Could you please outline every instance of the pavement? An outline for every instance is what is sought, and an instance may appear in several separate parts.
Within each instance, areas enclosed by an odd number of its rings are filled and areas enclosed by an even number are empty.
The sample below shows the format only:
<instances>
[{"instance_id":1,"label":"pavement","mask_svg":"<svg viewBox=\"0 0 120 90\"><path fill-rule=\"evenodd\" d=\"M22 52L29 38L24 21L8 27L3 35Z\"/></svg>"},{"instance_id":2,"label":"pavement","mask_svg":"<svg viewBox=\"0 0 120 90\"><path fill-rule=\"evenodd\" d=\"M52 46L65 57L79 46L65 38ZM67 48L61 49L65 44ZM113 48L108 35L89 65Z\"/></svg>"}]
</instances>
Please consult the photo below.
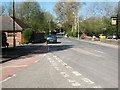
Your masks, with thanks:
<instances>
[{"instance_id":1,"label":"pavement","mask_svg":"<svg viewBox=\"0 0 120 90\"><path fill-rule=\"evenodd\" d=\"M32 44L26 45L16 46L15 48L11 47L7 48L2 48L2 58L0 62L1 63L2 63L12 60L25 56L29 54L42 53L46 53L47 51L46 52L47 48L44 42L43 44L42 44Z\"/></svg>"},{"instance_id":2,"label":"pavement","mask_svg":"<svg viewBox=\"0 0 120 90\"><path fill-rule=\"evenodd\" d=\"M106 43L99 41L94 41L90 40L80 39L72 37L70 37L71 39L80 41L87 42L93 44L95 44L105 46L114 48L118 48L119 46L119 40L115 42L118 42L118 44L116 44L116 45L111 43L111 44Z\"/></svg>"}]
</instances>

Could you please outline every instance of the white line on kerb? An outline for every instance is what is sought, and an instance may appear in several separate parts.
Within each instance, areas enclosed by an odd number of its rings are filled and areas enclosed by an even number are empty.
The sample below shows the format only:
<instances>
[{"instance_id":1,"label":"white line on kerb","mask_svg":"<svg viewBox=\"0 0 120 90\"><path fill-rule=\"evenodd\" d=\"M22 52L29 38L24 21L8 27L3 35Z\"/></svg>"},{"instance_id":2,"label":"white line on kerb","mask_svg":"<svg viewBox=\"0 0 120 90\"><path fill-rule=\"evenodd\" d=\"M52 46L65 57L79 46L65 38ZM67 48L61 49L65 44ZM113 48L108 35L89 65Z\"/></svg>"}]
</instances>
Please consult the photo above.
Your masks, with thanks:
<instances>
[{"instance_id":1,"label":"white line on kerb","mask_svg":"<svg viewBox=\"0 0 120 90\"><path fill-rule=\"evenodd\" d=\"M35 63L36 63L40 60L36 60Z\"/></svg>"},{"instance_id":2,"label":"white line on kerb","mask_svg":"<svg viewBox=\"0 0 120 90\"><path fill-rule=\"evenodd\" d=\"M29 65L20 65L18 66L11 66L1 67L4 68L10 68L8 67L12 68L16 68L23 67L27 67Z\"/></svg>"},{"instance_id":3,"label":"white line on kerb","mask_svg":"<svg viewBox=\"0 0 120 90\"><path fill-rule=\"evenodd\" d=\"M11 75L13 76L7 78L1 81L4 82L8 80L11 79L11 78L16 76L16 74Z\"/></svg>"}]
</instances>

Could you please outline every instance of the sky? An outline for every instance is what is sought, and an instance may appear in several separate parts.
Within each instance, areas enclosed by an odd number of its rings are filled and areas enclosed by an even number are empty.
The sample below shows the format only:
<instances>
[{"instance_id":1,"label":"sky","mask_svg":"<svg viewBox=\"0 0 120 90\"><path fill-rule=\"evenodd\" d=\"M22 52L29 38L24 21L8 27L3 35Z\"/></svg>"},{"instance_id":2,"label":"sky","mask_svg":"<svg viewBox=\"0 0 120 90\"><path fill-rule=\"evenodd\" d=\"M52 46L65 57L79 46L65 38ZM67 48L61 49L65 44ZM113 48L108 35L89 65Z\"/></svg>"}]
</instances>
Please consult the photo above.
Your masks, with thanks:
<instances>
[{"instance_id":1,"label":"sky","mask_svg":"<svg viewBox=\"0 0 120 90\"><path fill-rule=\"evenodd\" d=\"M56 2L56 0L37 0L39 2L40 5L42 10L44 10L50 12L51 14L55 15L55 12L53 11L54 6ZM77 1L86 2L86 5L83 6L80 10L79 13L80 13L80 15L82 15L84 19L86 15L88 14L87 12L89 12L87 11L88 10L91 4L95 3L95 0L77 0ZM111 1L111 3L113 3L113 5L115 5L114 2L118 2L118 0L97 0L97 2L102 2L102 1L107 2L109 1L110 2ZM12 2L12 0L2 0L2 2L4 2L4 3L1 3L6 6L7 5L7 2ZM15 2L23 2L24 0L14 0ZM30 2L31 0L28 0ZM65 0L64 1L65 1ZM5 2L4 1L5 1Z\"/></svg>"}]
</instances>

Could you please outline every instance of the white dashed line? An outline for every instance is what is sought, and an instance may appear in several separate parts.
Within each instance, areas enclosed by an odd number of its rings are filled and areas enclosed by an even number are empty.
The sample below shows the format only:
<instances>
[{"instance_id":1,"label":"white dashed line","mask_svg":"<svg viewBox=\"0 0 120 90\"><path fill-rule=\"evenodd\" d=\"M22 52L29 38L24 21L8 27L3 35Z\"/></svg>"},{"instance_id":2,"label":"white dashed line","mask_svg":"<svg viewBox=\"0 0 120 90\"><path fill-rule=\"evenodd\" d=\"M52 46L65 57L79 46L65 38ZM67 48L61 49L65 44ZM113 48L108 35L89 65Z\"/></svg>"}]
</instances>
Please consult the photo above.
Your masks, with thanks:
<instances>
[{"instance_id":1,"label":"white dashed line","mask_svg":"<svg viewBox=\"0 0 120 90\"><path fill-rule=\"evenodd\" d=\"M62 65L67 66L67 64L63 62Z\"/></svg>"},{"instance_id":2,"label":"white dashed line","mask_svg":"<svg viewBox=\"0 0 120 90\"><path fill-rule=\"evenodd\" d=\"M64 62L62 60L58 59L58 62Z\"/></svg>"},{"instance_id":3,"label":"white dashed line","mask_svg":"<svg viewBox=\"0 0 120 90\"><path fill-rule=\"evenodd\" d=\"M103 88L100 86L95 86L92 88Z\"/></svg>"},{"instance_id":4,"label":"white dashed line","mask_svg":"<svg viewBox=\"0 0 120 90\"><path fill-rule=\"evenodd\" d=\"M48 60L51 60L51 58L48 58Z\"/></svg>"},{"instance_id":5,"label":"white dashed line","mask_svg":"<svg viewBox=\"0 0 120 90\"><path fill-rule=\"evenodd\" d=\"M60 68L56 66L57 67L53 67L58 71L62 70Z\"/></svg>"},{"instance_id":6,"label":"white dashed line","mask_svg":"<svg viewBox=\"0 0 120 90\"><path fill-rule=\"evenodd\" d=\"M72 69L72 67L68 66L65 67L70 70Z\"/></svg>"},{"instance_id":7,"label":"white dashed line","mask_svg":"<svg viewBox=\"0 0 120 90\"><path fill-rule=\"evenodd\" d=\"M75 80L68 79L68 82L72 83L70 82L75 82Z\"/></svg>"},{"instance_id":8,"label":"white dashed line","mask_svg":"<svg viewBox=\"0 0 120 90\"><path fill-rule=\"evenodd\" d=\"M80 86L82 85L78 82L74 82L73 81L72 86Z\"/></svg>"},{"instance_id":9,"label":"white dashed line","mask_svg":"<svg viewBox=\"0 0 120 90\"><path fill-rule=\"evenodd\" d=\"M56 56L52 56L56 58L58 57Z\"/></svg>"},{"instance_id":10,"label":"white dashed line","mask_svg":"<svg viewBox=\"0 0 120 90\"><path fill-rule=\"evenodd\" d=\"M73 71L71 72L77 76L81 76L83 74L81 74L77 71Z\"/></svg>"},{"instance_id":11,"label":"white dashed line","mask_svg":"<svg viewBox=\"0 0 120 90\"><path fill-rule=\"evenodd\" d=\"M68 82L71 83L72 86L77 87L81 86L81 85L82 82L88 84L89 85L93 85L90 87L96 88L100 88L102 87L98 85L98 86L92 81L90 79L83 77L82 74L77 71L74 71L72 67L68 66L67 63L63 62L63 60L62 60L56 56L54 54L53 57L55 59L51 60L53 59L48 57L48 59L52 66L58 71L59 71L60 74L67 79ZM61 66L59 66L59 62L62 66L63 65L63 68L65 66L68 70L66 71L62 71L64 70L60 68ZM78 76L82 76L80 77L78 78L82 80L81 84L78 80L76 81L75 77L76 78ZM93 55L93 53L87 51L83 51L82 49L82 52ZM67 78L71 78L71 75L75 78L72 80ZM67 74L67 72L73 73L72 74L68 75L70 74ZM96 53L95 55L99 57ZM68 71L69 69L71 71ZM103 53L102 51L101 53ZM74 73L74 77L73 75Z\"/></svg>"},{"instance_id":12,"label":"white dashed line","mask_svg":"<svg viewBox=\"0 0 120 90\"><path fill-rule=\"evenodd\" d=\"M82 78L82 80L90 84L93 84L94 82L87 78Z\"/></svg>"},{"instance_id":13,"label":"white dashed line","mask_svg":"<svg viewBox=\"0 0 120 90\"><path fill-rule=\"evenodd\" d=\"M68 73L67 75L66 72L60 72L60 74L61 74L65 77L69 77Z\"/></svg>"}]
</instances>

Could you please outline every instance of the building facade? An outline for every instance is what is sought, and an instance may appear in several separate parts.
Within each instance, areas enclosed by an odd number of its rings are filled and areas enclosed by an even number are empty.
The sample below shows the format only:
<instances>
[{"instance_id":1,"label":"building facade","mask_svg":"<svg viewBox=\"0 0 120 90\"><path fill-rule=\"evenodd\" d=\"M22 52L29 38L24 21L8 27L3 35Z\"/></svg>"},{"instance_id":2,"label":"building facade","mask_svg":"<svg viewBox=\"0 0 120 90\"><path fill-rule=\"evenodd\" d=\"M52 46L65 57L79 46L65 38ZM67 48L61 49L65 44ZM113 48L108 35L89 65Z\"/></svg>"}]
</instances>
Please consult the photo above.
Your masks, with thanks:
<instances>
[{"instance_id":1,"label":"building facade","mask_svg":"<svg viewBox=\"0 0 120 90\"><path fill-rule=\"evenodd\" d=\"M13 45L13 39L14 41L13 33L14 35L13 30L13 18L9 16L0 16L0 20L1 18L0 22L2 23L1 31L5 33L7 38L7 43L9 43L9 45ZM22 35L22 31L27 28L29 27L24 23L18 19L15 18L15 39L16 45L23 44L24 43L24 39Z\"/></svg>"}]
</instances>

